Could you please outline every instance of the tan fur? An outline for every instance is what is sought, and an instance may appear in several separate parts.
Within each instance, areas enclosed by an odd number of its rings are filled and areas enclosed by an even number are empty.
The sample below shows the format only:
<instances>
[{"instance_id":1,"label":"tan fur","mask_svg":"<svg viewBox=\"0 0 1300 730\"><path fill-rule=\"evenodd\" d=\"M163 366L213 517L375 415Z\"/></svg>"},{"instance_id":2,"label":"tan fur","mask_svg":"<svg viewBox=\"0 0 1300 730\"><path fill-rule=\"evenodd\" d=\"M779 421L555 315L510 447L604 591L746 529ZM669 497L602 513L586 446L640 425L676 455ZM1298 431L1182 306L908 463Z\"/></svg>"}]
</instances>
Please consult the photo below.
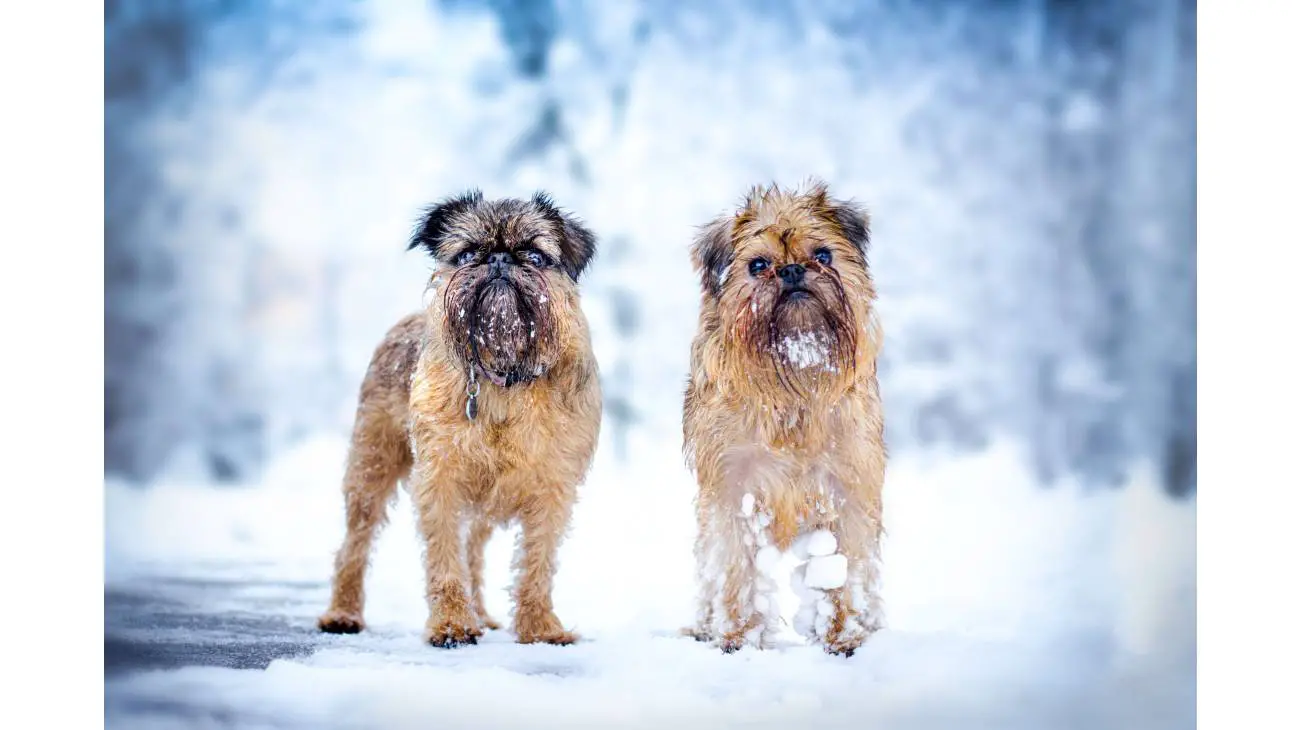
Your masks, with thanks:
<instances>
[{"instance_id":1,"label":"tan fur","mask_svg":"<svg viewBox=\"0 0 1300 730\"><path fill-rule=\"evenodd\" d=\"M760 580L755 564L756 543L765 539L785 551L799 534L821 527L832 531L849 563L849 583L827 593L835 611L823 636L811 635L833 653L851 654L884 620L878 591L882 492L886 462L882 406L875 371L882 336L874 308L876 295L864 252L867 215L855 206L828 198L824 184L815 183L806 192L754 188L737 214L720 218L705 227L692 249L693 261L701 277L703 294L684 407L685 453L698 481L696 551L701 587L699 619L690 633L732 651L747 644L765 647L772 623L748 602ZM781 343L794 331L836 333L826 347L825 363L801 368L784 355ZM777 305L781 284L776 271L788 264L804 264L811 301ZM762 536L740 510L745 493L753 496L757 511L771 516ZM759 255L773 262L769 270L755 278L746 267ZM829 268L814 261L814 251L824 247L834 255ZM861 244L851 241L844 221L861 223Z\"/></svg>"},{"instance_id":2,"label":"tan fur","mask_svg":"<svg viewBox=\"0 0 1300 730\"><path fill-rule=\"evenodd\" d=\"M550 324L534 348L520 356L537 378L504 386L476 374L478 413L472 421L467 416L470 365L452 328L467 328L476 339L482 332L464 315L462 295L482 285L484 267L455 267L444 260L466 246L517 248L526 244L560 258L559 231L527 209L501 209L479 202L439 235L441 265L430 283L433 294L428 311L407 316L392 328L375 352L361 390L344 488L348 531L337 557L331 604L318 623L325 632L354 632L363 629L364 575L373 537L399 480L405 479L426 544L425 559L429 616L424 636L432 645L448 647L475 642L484 630L499 626L485 611L482 580L484 547L494 528L517 520L522 529L515 564L513 629L519 642L571 643L579 637L564 628L552 609L551 591L557 553L582 481L593 457L600 426L601 392L588 330L574 279L560 267L514 274L517 289ZM488 365L510 368L500 355ZM493 352L514 353L504 345Z\"/></svg>"}]
</instances>

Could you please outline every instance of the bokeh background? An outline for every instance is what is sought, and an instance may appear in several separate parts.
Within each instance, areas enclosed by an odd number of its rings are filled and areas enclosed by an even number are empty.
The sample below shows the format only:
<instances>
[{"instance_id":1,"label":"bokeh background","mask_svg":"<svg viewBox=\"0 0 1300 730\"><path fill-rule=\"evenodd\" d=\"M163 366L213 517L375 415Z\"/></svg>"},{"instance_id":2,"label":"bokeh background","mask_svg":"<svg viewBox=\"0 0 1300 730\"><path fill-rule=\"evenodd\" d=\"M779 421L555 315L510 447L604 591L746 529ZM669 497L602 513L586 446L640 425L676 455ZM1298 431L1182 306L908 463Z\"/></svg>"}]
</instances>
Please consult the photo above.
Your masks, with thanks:
<instances>
[{"instance_id":1,"label":"bokeh background","mask_svg":"<svg viewBox=\"0 0 1300 730\"><path fill-rule=\"evenodd\" d=\"M1044 484L1068 473L1112 487L1141 459L1157 463L1169 495L1195 490L1195 3L1182 1L720 2L409 1L319 3L115 0L106 5L106 473L146 483L172 468L233 482L253 476L278 452L320 432L344 431L370 350L387 325L418 304L431 264L403 246L421 205L474 185L495 197L545 189L592 224L603 245L583 288L608 395L606 417L621 458L636 460L638 441L677 437L689 338L697 300L685 252L694 226L735 205L748 185L773 180L790 186L815 173L874 212L874 264L888 338L881 367L890 446L896 453L933 448L979 449L1003 434L1023 441Z\"/></svg>"},{"instance_id":2,"label":"bokeh background","mask_svg":"<svg viewBox=\"0 0 1300 730\"><path fill-rule=\"evenodd\" d=\"M669 627L690 617L691 480L680 459L681 398L699 299L686 251L696 226L733 207L751 184L825 178L835 195L862 200L873 214L872 263L886 338L880 369L889 447L897 466L886 486L897 556L885 566L894 623L910 631L976 631L1019 637L1069 636L1069 652L1053 645L1034 675L1077 686L1105 647L1179 646L1160 697L1194 719L1196 426L1195 3L1188 0L662 1L387 0L304 3L281 0L110 0L106 5L105 471L109 576L201 571L237 556L232 572L308 581L291 602L305 627L321 606L343 515L338 483L357 390L373 347L392 321L420 306L432 261L404 246L423 205L474 186L492 197L548 191L600 235L600 252L581 285L606 394L601 450L557 587L557 603L598 632ZM414 533L398 510L400 570L374 594L372 622L417 634L423 618ZM621 578L599 559L638 566L639 579ZM1105 701L1148 704L1131 684ZM491 601L507 610L503 565Z\"/></svg>"}]
</instances>

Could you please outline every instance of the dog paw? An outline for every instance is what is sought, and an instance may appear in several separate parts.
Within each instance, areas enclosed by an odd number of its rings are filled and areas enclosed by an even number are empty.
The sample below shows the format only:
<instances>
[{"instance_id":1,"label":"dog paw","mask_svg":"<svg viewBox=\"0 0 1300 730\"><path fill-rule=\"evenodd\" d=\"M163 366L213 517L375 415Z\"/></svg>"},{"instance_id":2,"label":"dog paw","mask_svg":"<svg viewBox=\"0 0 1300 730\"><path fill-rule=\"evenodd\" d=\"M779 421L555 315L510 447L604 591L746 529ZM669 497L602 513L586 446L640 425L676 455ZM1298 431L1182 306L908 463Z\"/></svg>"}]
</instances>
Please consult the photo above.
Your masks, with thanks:
<instances>
[{"instance_id":1,"label":"dog paw","mask_svg":"<svg viewBox=\"0 0 1300 730\"><path fill-rule=\"evenodd\" d=\"M715 645L727 654L734 653L747 646L760 650L771 648L770 635L771 628L761 614L754 614L740 624L732 623L724 626L725 631L720 632Z\"/></svg>"},{"instance_id":2,"label":"dog paw","mask_svg":"<svg viewBox=\"0 0 1300 730\"><path fill-rule=\"evenodd\" d=\"M580 638L576 633L562 630L554 633L530 634L520 634L518 643L525 644L543 643L555 645L570 645L576 643Z\"/></svg>"},{"instance_id":3,"label":"dog paw","mask_svg":"<svg viewBox=\"0 0 1300 730\"><path fill-rule=\"evenodd\" d=\"M711 642L715 638L713 632L707 629L695 626L689 626L680 629L681 635L691 638L698 642Z\"/></svg>"},{"instance_id":4,"label":"dog paw","mask_svg":"<svg viewBox=\"0 0 1300 730\"><path fill-rule=\"evenodd\" d=\"M717 647L725 654L731 654L737 652L749 643L745 635L728 634L719 638L717 642Z\"/></svg>"},{"instance_id":5,"label":"dog paw","mask_svg":"<svg viewBox=\"0 0 1300 730\"><path fill-rule=\"evenodd\" d=\"M858 624L837 634L828 636L823 644L824 650L829 654L842 656L846 658L852 657L857 649L861 647L880 627L878 623Z\"/></svg>"},{"instance_id":6,"label":"dog paw","mask_svg":"<svg viewBox=\"0 0 1300 730\"><path fill-rule=\"evenodd\" d=\"M336 634L357 634L364 630L365 624L360 614L356 614L332 609L321 616L318 620L317 625L322 632Z\"/></svg>"},{"instance_id":7,"label":"dog paw","mask_svg":"<svg viewBox=\"0 0 1300 730\"><path fill-rule=\"evenodd\" d=\"M488 612L485 607L485 603L481 591L473 595L471 603L471 611L480 626L487 630L498 630L502 628L502 624L493 618Z\"/></svg>"},{"instance_id":8,"label":"dog paw","mask_svg":"<svg viewBox=\"0 0 1300 730\"><path fill-rule=\"evenodd\" d=\"M568 645L577 642L579 638L577 634L564 629L557 616L552 611L525 607L517 611L514 629L519 643L523 644L544 643L558 645Z\"/></svg>"},{"instance_id":9,"label":"dog paw","mask_svg":"<svg viewBox=\"0 0 1300 730\"><path fill-rule=\"evenodd\" d=\"M481 599L475 599L471 614L476 618L479 626L486 630L498 630L502 628L502 624L496 620L488 613L484 607Z\"/></svg>"},{"instance_id":10,"label":"dog paw","mask_svg":"<svg viewBox=\"0 0 1300 730\"><path fill-rule=\"evenodd\" d=\"M563 629L558 620L552 617L553 621L540 626L534 625L516 627L516 635L519 644L531 644L542 643L556 645L570 645L576 643L580 638L578 634Z\"/></svg>"},{"instance_id":11,"label":"dog paw","mask_svg":"<svg viewBox=\"0 0 1300 730\"><path fill-rule=\"evenodd\" d=\"M833 641L829 641L823 646L826 653L845 657L849 658L853 656L857 649L861 647L865 637L847 637Z\"/></svg>"},{"instance_id":12,"label":"dog paw","mask_svg":"<svg viewBox=\"0 0 1300 730\"><path fill-rule=\"evenodd\" d=\"M426 643L437 648L449 649L469 645L475 645L482 632L475 628L448 623L444 623L434 628L426 629L425 638Z\"/></svg>"}]
</instances>

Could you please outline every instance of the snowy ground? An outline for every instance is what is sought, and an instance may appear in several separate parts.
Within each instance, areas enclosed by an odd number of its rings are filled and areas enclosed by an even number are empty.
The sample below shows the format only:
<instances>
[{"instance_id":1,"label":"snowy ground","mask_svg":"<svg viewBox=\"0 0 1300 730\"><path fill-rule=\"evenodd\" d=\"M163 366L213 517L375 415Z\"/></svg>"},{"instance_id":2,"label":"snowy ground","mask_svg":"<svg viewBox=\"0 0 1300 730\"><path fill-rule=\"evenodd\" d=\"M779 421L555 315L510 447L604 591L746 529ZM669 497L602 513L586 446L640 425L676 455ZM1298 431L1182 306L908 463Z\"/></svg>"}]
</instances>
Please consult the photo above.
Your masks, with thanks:
<instances>
[{"instance_id":1,"label":"snowy ground","mask_svg":"<svg viewBox=\"0 0 1300 730\"><path fill-rule=\"evenodd\" d=\"M1195 503L1170 505L1141 479L1123 493L1083 494L1068 484L1046 492L1029 487L1014 449L1002 448L975 459L895 460L887 483L885 585L889 626L850 659L828 656L789 633L779 650L728 655L675 634L693 617L691 480L671 446L641 445L635 470L599 456L563 551L555 592L557 613L586 639L573 647L516 646L507 632L491 632L479 645L450 651L430 648L419 641L424 617L419 550L408 501L403 495L375 551L369 583L368 632L354 636L320 636L312 624L326 603L331 556L342 533L339 478L344 444L321 440L283 458L260 484L237 490L169 483L144 492L107 484L106 719L109 727L558 727L1011 727L1192 727L1195 723ZM511 533L499 533L488 547L489 611L507 618ZM789 621L795 597L782 586Z\"/></svg>"}]
</instances>

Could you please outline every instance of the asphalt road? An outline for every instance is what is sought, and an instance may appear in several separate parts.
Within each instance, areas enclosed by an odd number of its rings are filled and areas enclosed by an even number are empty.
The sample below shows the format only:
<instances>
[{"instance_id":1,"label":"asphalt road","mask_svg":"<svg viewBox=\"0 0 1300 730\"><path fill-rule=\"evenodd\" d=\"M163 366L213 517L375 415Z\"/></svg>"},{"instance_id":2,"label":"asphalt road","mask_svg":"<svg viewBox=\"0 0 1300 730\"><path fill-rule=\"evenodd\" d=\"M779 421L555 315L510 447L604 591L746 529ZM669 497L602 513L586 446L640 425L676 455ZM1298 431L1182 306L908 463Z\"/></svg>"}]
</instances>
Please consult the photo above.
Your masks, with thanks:
<instances>
[{"instance_id":1,"label":"asphalt road","mask_svg":"<svg viewBox=\"0 0 1300 730\"><path fill-rule=\"evenodd\" d=\"M251 584L237 585L176 579L122 588L111 588L105 591L105 679L136 671L154 669L172 669L188 666L217 666L240 669L265 669L273 659L306 655L314 651L321 636L312 628L270 614L235 610L214 612L203 607L203 595L215 592L226 594L233 589L248 588ZM281 584L286 590L307 587Z\"/></svg>"},{"instance_id":2,"label":"asphalt road","mask_svg":"<svg viewBox=\"0 0 1300 730\"><path fill-rule=\"evenodd\" d=\"M324 583L269 582L152 577L108 585L105 591L105 723L113 727L255 727L281 725L260 716L241 717L237 708L175 700L135 690L137 679L157 670L177 670L189 667L217 667L246 670L264 670L275 659L307 656L332 639L316 631L303 604L320 601L329 587Z\"/></svg>"}]
</instances>

